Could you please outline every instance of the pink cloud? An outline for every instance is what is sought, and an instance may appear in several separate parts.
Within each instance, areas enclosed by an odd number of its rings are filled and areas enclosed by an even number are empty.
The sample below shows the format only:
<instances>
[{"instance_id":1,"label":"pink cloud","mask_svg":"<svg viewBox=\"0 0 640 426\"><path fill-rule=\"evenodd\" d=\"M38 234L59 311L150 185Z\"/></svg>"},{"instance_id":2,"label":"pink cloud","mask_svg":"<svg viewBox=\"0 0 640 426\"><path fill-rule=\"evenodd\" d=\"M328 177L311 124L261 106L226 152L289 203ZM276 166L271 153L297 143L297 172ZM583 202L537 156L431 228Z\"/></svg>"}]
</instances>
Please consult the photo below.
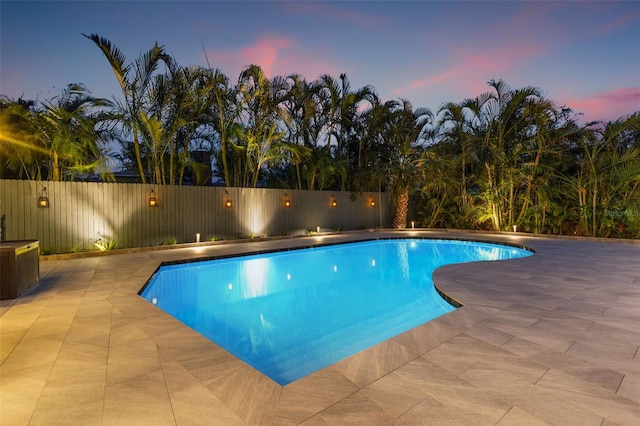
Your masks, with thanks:
<instances>
[{"instance_id":1,"label":"pink cloud","mask_svg":"<svg viewBox=\"0 0 640 426\"><path fill-rule=\"evenodd\" d=\"M410 92L430 86L437 84L443 83L449 81L453 79L460 74L460 69L456 67L446 70L436 75L426 79L420 79L412 81L409 85L395 89L391 92L395 95L401 95L405 93Z\"/></svg>"},{"instance_id":2,"label":"pink cloud","mask_svg":"<svg viewBox=\"0 0 640 426\"><path fill-rule=\"evenodd\" d=\"M466 51L458 51L458 55L461 61L460 66L464 66L475 72L492 73L504 72L520 68L529 63L547 51L546 47L540 44L519 42L510 44L489 52L477 52L476 50Z\"/></svg>"},{"instance_id":3,"label":"pink cloud","mask_svg":"<svg viewBox=\"0 0 640 426\"><path fill-rule=\"evenodd\" d=\"M572 108L574 112L583 114L581 121L587 122L594 121L614 121L621 117L640 111L640 87L631 87L612 90L605 92L596 93L588 97L570 99L566 102L567 107Z\"/></svg>"},{"instance_id":4,"label":"pink cloud","mask_svg":"<svg viewBox=\"0 0 640 426\"><path fill-rule=\"evenodd\" d=\"M256 44L240 49L239 55L244 61L246 65L251 64L256 64L260 65L267 76L272 77L273 70L277 63L279 56L294 44L291 39L280 37L260 39Z\"/></svg>"},{"instance_id":5,"label":"pink cloud","mask_svg":"<svg viewBox=\"0 0 640 426\"><path fill-rule=\"evenodd\" d=\"M322 58L329 55L319 50L306 50L301 48L296 41L288 37L276 36L262 36L249 45L240 48L236 50L209 49L207 55L211 62L211 66L222 69L233 82L245 67L252 64L259 65L269 79L277 75L286 76L295 73L301 74L309 81L314 80L322 74L337 74L339 69L328 60Z\"/></svg>"}]
</instances>

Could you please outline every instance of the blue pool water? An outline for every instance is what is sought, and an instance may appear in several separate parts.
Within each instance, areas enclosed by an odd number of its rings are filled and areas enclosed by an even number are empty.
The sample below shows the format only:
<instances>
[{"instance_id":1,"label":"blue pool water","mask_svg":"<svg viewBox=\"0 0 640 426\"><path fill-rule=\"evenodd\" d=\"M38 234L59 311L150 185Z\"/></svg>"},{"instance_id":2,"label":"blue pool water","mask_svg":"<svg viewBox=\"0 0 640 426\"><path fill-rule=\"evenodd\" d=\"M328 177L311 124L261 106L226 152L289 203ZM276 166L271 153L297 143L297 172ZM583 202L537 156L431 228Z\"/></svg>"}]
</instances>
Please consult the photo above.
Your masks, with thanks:
<instances>
[{"instance_id":1,"label":"blue pool water","mask_svg":"<svg viewBox=\"0 0 640 426\"><path fill-rule=\"evenodd\" d=\"M532 255L530 251L513 247L475 242L417 239L390 239L360 242L163 266L154 275L141 292L141 296L282 385L289 383L342 359L451 311L456 308L444 300L435 289L431 278L434 270L442 265L473 261L510 259Z\"/></svg>"}]
</instances>

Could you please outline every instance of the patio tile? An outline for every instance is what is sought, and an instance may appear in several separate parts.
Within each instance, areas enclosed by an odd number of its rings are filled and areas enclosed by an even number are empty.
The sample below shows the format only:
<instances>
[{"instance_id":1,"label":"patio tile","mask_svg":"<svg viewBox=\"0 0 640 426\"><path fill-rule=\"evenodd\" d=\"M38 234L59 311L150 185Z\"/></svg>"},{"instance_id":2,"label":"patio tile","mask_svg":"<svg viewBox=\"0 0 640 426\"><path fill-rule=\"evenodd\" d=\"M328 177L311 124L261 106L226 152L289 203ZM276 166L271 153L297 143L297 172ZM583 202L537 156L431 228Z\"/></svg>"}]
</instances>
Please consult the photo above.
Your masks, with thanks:
<instances>
[{"instance_id":1,"label":"patio tile","mask_svg":"<svg viewBox=\"0 0 640 426\"><path fill-rule=\"evenodd\" d=\"M276 414L275 424L297 424L311 418L314 414L319 412L357 391L358 387L333 367L328 367L283 387Z\"/></svg>"},{"instance_id":2,"label":"patio tile","mask_svg":"<svg viewBox=\"0 0 640 426\"><path fill-rule=\"evenodd\" d=\"M143 377L160 370L160 362L157 345L151 339L140 339L140 340L129 342L125 345L113 345L109 347L109 353L107 367L107 386L111 386L119 383L133 380L139 377Z\"/></svg>"},{"instance_id":3,"label":"patio tile","mask_svg":"<svg viewBox=\"0 0 640 426\"><path fill-rule=\"evenodd\" d=\"M2 423L11 424L28 424L30 418L35 408L40 397L53 363L54 362L50 361L37 364L33 364L27 367L10 370L0 369L0 419L2 419Z\"/></svg>"},{"instance_id":4,"label":"patio tile","mask_svg":"<svg viewBox=\"0 0 640 426\"><path fill-rule=\"evenodd\" d=\"M409 382L396 372L392 372L369 385L363 388L361 392L373 401L392 417L396 418L400 417L424 401L430 398L428 393L419 387Z\"/></svg>"},{"instance_id":5,"label":"patio tile","mask_svg":"<svg viewBox=\"0 0 640 426\"><path fill-rule=\"evenodd\" d=\"M547 422L517 407L512 407L505 415L496 425L499 426L541 426L550 425Z\"/></svg>"},{"instance_id":6,"label":"patio tile","mask_svg":"<svg viewBox=\"0 0 640 426\"><path fill-rule=\"evenodd\" d=\"M486 392L465 380L424 359L419 358L396 370L399 375L413 385L426 392L429 396L450 408L466 419L476 424L497 423L512 406Z\"/></svg>"},{"instance_id":7,"label":"patio tile","mask_svg":"<svg viewBox=\"0 0 640 426\"><path fill-rule=\"evenodd\" d=\"M137 424L146 425L175 425L175 420L168 393L162 373L157 370L145 375L136 375L133 379L119 382L107 386L105 391L103 421L105 425Z\"/></svg>"},{"instance_id":8,"label":"patio tile","mask_svg":"<svg viewBox=\"0 0 640 426\"><path fill-rule=\"evenodd\" d=\"M213 426L243 426L247 424L231 410L227 407L201 384L195 384L186 388L171 393L170 397L171 401L171 405L174 411L176 423L179 425L184 424L192 425Z\"/></svg>"},{"instance_id":9,"label":"patio tile","mask_svg":"<svg viewBox=\"0 0 640 426\"><path fill-rule=\"evenodd\" d=\"M54 362L57 357L67 333L59 333L31 338L22 338L16 345L13 350L4 361L1 366L3 372L7 372L13 370L20 370L26 367L35 366L44 363Z\"/></svg>"},{"instance_id":10,"label":"patio tile","mask_svg":"<svg viewBox=\"0 0 640 426\"><path fill-rule=\"evenodd\" d=\"M167 353L160 351L163 374L176 420L176 424L213 425L241 425L245 424L236 414L227 407L202 384L198 381L185 369Z\"/></svg>"},{"instance_id":11,"label":"patio tile","mask_svg":"<svg viewBox=\"0 0 640 426\"><path fill-rule=\"evenodd\" d=\"M587 425L597 425L601 423L604 417L566 399L563 395L559 395L548 389L532 384L513 375L503 370L498 366L480 363L463 373L462 378L472 383L508 404L515 406L532 416L540 419L551 424L562 425L574 424Z\"/></svg>"},{"instance_id":12,"label":"patio tile","mask_svg":"<svg viewBox=\"0 0 640 426\"><path fill-rule=\"evenodd\" d=\"M27 332L28 328L26 329L4 333L0 334L0 365L6 359Z\"/></svg>"},{"instance_id":13,"label":"patio tile","mask_svg":"<svg viewBox=\"0 0 640 426\"><path fill-rule=\"evenodd\" d=\"M560 398L571 402L610 420L622 424L635 424L640 418L640 406L633 401L619 396L600 387L596 386L557 370L551 369L535 386L547 390Z\"/></svg>"},{"instance_id":14,"label":"patio tile","mask_svg":"<svg viewBox=\"0 0 640 426\"><path fill-rule=\"evenodd\" d=\"M56 405L43 408L39 405L34 411L32 416L28 423L30 425L55 425L60 426L67 425L69 426L103 424L103 412L104 400L102 396L100 398L89 402L60 406Z\"/></svg>"},{"instance_id":15,"label":"patio tile","mask_svg":"<svg viewBox=\"0 0 640 426\"><path fill-rule=\"evenodd\" d=\"M543 365L532 360L520 357L504 349L493 346L463 334L424 354L423 358L460 377L468 369L481 362L499 365L502 370L507 371L533 384L549 369Z\"/></svg>"},{"instance_id":16,"label":"patio tile","mask_svg":"<svg viewBox=\"0 0 640 426\"><path fill-rule=\"evenodd\" d=\"M334 368L340 372L354 383L360 387L367 385L378 378L416 358L418 354L407 347L393 340L388 340L383 342L345 359L334 364Z\"/></svg>"},{"instance_id":17,"label":"patio tile","mask_svg":"<svg viewBox=\"0 0 640 426\"><path fill-rule=\"evenodd\" d=\"M456 426L469 426L477 424L461 416L459 412L446 406L435 399L428 397L413 407L395 420L394 425L411 426L418 426L422 425L427 426L437 425Z\"/></svg>"},{"instance_id":18,"label":"patio tile","mask_svg":"<svg viewBox=\"0 0 640 426\"><path fill-rule=\"evenodd\" d=\"M625 376L624 374L574 357L570 355L556 352L551 352L534 355L530 359L541 364L581 379L592 384L599 386L612 392L616 392Z\"/></svg>"},{"instance_id":19,"label":"patio tile","mask_svg":"<svg viewBox=\"0 0 640 426\"><path fill-rule=\"evenodd\" d=\"M389 425L393 424L394 419L383 411L384 410L361 392L357 392L345 398L318 414L326 424L339 426L344 425Z\"/></svg>"},{"instance_id":20,"label":"patio tile","mask_svg":"<svg viewBox=\"0 0 640 426\"><path fill-rule=\"evenodd\" d=\"M247 365L235 369L230 373L208 383L207 388L244 421L250 424L271 424L274 420L278 401L281 393L282 387L257 371Z\"/></svg>"},{"instance_id":21,"label":"patio tile","mask_svg":"<svg viewBox=\"0 0 640 426\"><path fill-rule=\"evenodd\" d=\"M617 390L616 393L621 396L627 398L636 402L640 404L640 374L636 374L632 375L627 374L624 377L620 386Z\"/></svg>"}]
</instances>

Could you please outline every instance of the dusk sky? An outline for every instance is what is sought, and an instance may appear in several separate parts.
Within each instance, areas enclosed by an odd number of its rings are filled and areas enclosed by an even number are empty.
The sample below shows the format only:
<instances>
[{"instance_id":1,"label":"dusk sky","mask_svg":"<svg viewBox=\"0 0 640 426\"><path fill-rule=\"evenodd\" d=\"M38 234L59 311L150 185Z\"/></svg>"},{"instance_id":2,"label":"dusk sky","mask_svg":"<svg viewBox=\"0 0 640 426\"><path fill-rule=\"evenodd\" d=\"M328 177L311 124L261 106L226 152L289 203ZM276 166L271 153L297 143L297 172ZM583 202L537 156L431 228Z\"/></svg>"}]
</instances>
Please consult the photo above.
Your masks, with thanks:
<instances>
[{"instance_id":1,"label":"dusk sky","mask_svg":"<svg viewBox=\"0 0 640 426\"><path fill-rule=\"evenodd\" d=\"M406 98L416 107L427 107L435 111L445 102L474 97L488 90L487 81L504 79L513 89L531 85L542 89L547 98L573 109L581 123L593 120L613 120L640 110L640 1L448 1L420 1L402 2L380 1L339 2L318 1L236 2L210 1L1 1L0 6L0 94L13 98L49 100L69 83L84 83L95 97L120 97L120 89L106 59L92 41L81 35L96 33L108 39L125 53L129 64L157 41L181 66L196 65L218 67L235 83L244 65L259 64L269 77L301 73L309 82L324 74L347 74L354 89L371 84L383 100Z\"/></svg>"}]
</instances>

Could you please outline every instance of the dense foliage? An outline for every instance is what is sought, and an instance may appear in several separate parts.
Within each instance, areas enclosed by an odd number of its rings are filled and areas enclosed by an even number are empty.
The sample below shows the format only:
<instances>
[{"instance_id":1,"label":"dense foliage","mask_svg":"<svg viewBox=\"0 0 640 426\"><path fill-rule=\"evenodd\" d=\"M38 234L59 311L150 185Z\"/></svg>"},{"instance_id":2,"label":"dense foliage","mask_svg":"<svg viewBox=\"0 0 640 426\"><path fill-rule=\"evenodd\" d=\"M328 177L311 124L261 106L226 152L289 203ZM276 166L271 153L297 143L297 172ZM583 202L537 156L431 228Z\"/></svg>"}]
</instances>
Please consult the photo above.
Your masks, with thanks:
<instances>
[{"instance_id":1,"label":"dense foliage","mask_svg":"<svg viewBox=\"0 0 640 426\"><path fill-rule=\"evenodd\" d=\"M415 108L405 99L382 101L373 87L352 88L345 73L336 78L326 74L311 82L298 74L268 78L257 64L244 68L235 84L218 69L180 66L157 44L131 63L106 39L94 34L86 37L102 51L116 77L122 92L114 101L93 98L82 84L70 84L59 96L40 104L28 100L0 98L0 178L51 180L114 179L110 170L114 164L135 172L141 182L172 185L209 183L212 176L223 185L249 187L264 186L316 190L328 189L357 192L387 191L397 205L394 227L404 228L412 205L420 226L529 231L539 233L626 237L640 237L640 111L607 123L600 122L579 126L567 108L557 106L536 87L512 89L503 81L489 81L489 91L475 98L445 104L435 113L425 108Z\"/></svg>"}]
</instances>

